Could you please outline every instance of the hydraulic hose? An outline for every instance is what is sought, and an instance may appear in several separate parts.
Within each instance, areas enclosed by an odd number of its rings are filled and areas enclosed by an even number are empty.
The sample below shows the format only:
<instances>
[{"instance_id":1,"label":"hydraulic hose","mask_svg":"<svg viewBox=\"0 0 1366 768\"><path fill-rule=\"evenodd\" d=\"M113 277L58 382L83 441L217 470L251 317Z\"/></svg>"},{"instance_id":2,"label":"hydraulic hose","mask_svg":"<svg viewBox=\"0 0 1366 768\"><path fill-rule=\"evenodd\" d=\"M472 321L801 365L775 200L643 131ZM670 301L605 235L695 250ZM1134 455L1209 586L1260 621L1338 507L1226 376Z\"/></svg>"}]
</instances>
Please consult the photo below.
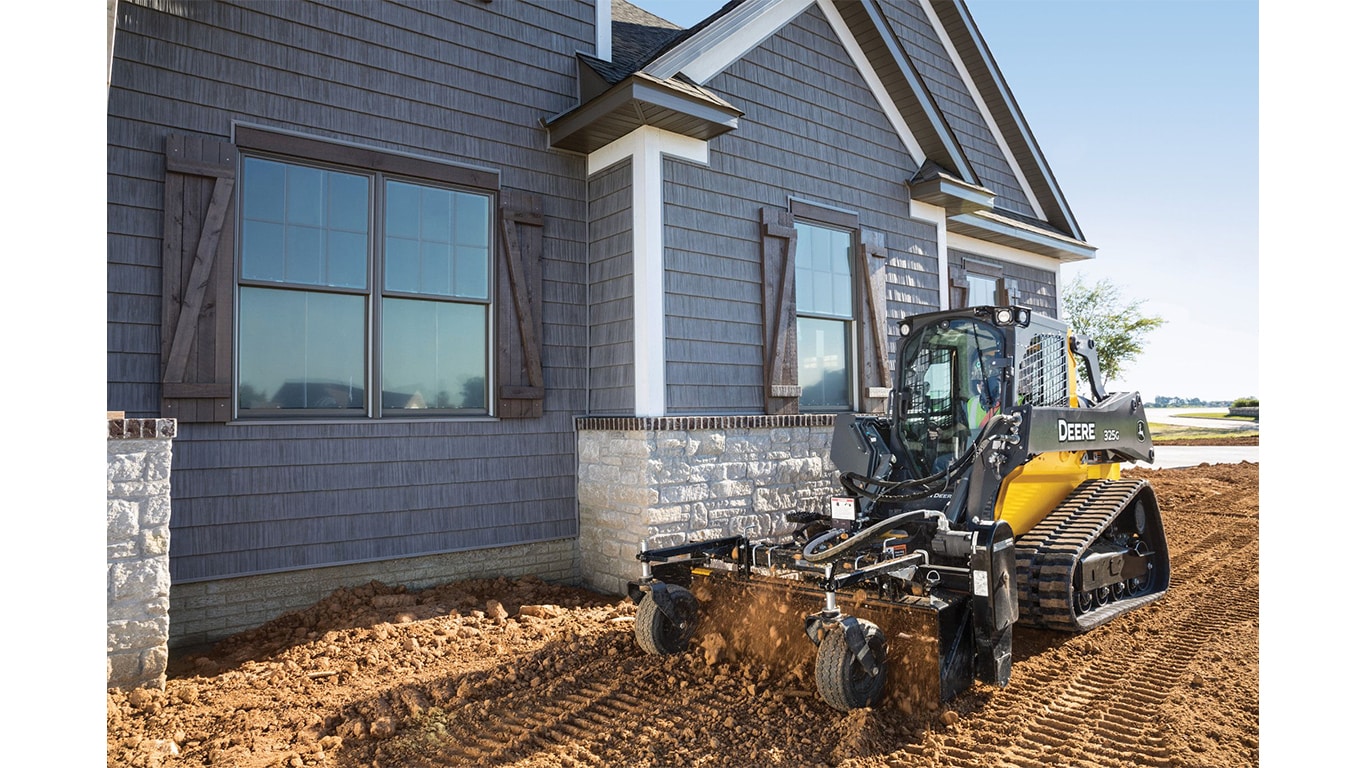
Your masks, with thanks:
<instances>
[{"instance_id":1,"label":"hydraulic hose","mask_svg":"<svg viewBox=\"0 0 1366 768\"><path fill-rule=\"evenodd\" d=\"M891 482L847 472L840 475L840 483L847 491L874 502L907 501L922 499L947 489L951 481L956 480L978 455L984 442L995 432L999 425L1013 423L1012 416L998 413L990 418L972 444L970 449L943 470L927 477ZM922 490L899 494L893 492L913 486ZM864 487L860 487L857 483L873 486L881 486L883 490L875 492Z\"/></svg>"},{"instance_id":2,"label":"hydraulic hose","mask_svg":"<svg viewBox=\"0 0 1366 768\"><path fill-rule=\"evenodd\" d=\"M924 510L914 510L888 518L862 530L840 543L820 551L812 551L826 540L825 536L816 538L806 545L801 556L808 562L818 564L830 560L851 549L859 547L868 540L895 528L904 521L914 517L924 517Z\"/></svg>"}]
</instances>

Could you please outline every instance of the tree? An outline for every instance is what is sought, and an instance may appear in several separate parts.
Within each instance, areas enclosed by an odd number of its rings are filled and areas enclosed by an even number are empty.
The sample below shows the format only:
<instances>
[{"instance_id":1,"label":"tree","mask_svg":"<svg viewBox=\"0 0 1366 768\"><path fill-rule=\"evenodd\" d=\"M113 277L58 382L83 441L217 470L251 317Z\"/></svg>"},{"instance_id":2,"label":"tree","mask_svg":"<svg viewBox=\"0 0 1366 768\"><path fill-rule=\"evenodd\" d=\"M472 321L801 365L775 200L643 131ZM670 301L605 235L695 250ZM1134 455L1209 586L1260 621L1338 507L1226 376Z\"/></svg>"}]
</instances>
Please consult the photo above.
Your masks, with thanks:
<instances>
[{"instance_id":1,"label":"tree","mask_svg":"<svg viewBox=\"0 0 1366 768\"><path fill-rule=\"evenodd\" d=\"M1167 322L1159 316L1148 316L1140 313L1144 300L1126 301L1116 286L1107 279L1102 279L1093 285L1085 283L1081 277L1076 277L1063 287L1060 298L1063 314L1078 334L1091 338L1096 344L1101 378L1106 381L1117 376L1121 372L1124 363L1135 360L1143 351L1146 335Z\"/></svg>"}]
</instances>

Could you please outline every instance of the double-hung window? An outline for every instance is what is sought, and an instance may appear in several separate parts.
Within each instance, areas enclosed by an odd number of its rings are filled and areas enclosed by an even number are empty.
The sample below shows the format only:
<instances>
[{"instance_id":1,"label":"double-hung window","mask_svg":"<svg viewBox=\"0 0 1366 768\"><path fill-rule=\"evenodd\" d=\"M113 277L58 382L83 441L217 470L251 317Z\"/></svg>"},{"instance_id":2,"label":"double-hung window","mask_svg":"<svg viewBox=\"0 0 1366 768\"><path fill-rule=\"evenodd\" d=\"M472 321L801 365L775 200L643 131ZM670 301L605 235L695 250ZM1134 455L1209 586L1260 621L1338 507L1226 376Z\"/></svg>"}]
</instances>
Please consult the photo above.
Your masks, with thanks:
<instances>
[{"instance_id":1,"label":"double-hung window","mask_svg":"<svg viewBox=\"0 0 1366 768\"><path fill-rule=\"evenodd\" d=\"M801 388L800 405L803 410L840 410L853 408L855 358L855 309L852 263L854 234L849 230L796 221L795 271L798 381Z\"/></svg>"},{"instance_id":2,"label":"double-hung window","mask_svg":"<svg viewBox=\"0 0 1366 768\"><path fill-rule=\"evenodd\" d=\"M236 405L238 417L324 416L329 417L385 417L407 415L478 415L491 413L490 354L494 199L491 191L458 187L386 173L251 154L242 158L237 323Z\"/></svg>"}]
</instances>

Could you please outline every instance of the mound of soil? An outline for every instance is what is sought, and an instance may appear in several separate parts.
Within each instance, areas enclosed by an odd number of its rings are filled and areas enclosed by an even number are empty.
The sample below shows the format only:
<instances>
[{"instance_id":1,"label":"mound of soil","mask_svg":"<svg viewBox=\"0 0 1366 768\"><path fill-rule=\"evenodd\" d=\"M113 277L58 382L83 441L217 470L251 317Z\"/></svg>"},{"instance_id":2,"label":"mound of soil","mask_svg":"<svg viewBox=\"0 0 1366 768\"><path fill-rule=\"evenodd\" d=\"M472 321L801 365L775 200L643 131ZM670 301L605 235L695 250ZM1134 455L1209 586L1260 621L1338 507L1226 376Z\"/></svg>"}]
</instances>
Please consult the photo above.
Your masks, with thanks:
<instances>
[{"instance_id":1,"label":"mound of soil","mask_svg":"<svg viewBox=\"0 0 1366 768\"><path fill-rule=\"evenodd\" d=\"M635 643L631 601L531 579L466 581L416 592L378 583L337 592L308 610L292 613L205 650L174 654L165 690L109 691L107 698L108 766L358 767L365 766L842 766L1159 766L1225 768L1258 764L1258 466L1243 464L1125 472L1151 481L1159 499L1172 558L1172 587L1160 601L1081 636L1016 628L1013 676L1006 688L978 685L946 705L912 705L890 698L875 708L838 713L814 695L809 664L784 662L782 653L763 663L701 636L684 655L648 656ZM777 612L748 617L755 638L767 636L758 628L801 621Z\"/></svg>"}]
</instances>

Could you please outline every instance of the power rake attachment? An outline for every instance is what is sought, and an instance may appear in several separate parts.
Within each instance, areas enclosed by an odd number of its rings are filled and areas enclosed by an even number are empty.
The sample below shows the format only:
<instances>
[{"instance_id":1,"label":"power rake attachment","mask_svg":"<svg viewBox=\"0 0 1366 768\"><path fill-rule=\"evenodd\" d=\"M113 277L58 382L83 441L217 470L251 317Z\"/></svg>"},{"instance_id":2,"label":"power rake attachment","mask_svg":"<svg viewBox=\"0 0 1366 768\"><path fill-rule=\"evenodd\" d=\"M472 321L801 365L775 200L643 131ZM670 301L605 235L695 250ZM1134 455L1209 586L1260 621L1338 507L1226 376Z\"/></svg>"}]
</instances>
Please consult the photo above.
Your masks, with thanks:
<instances>
[{"instance_id":1,"label":"power rake attachment","mask_svg":"<svg viewBox=\"0 0 1366 768\"><path fill-rule=\"evenodd\" d=\"M638 607L635 629L640 648L659 655L685 652L699 631L715 631L738 654L764 662L813 664L816 692L831 706L842 711L875 705L890 688L904 704L932 706L967 689L974 678L1004 686L1010 673L1011 627L1016 617L1015 561L1009 524L994 522L951 531L941 513L918 509L857 527L839 511L855 500L836 498L833 515L790 513L787 520L800 526L792 535L775 541L733 536L638 552L643 574L627 588Z\"/></svg>"}]
</instances>

